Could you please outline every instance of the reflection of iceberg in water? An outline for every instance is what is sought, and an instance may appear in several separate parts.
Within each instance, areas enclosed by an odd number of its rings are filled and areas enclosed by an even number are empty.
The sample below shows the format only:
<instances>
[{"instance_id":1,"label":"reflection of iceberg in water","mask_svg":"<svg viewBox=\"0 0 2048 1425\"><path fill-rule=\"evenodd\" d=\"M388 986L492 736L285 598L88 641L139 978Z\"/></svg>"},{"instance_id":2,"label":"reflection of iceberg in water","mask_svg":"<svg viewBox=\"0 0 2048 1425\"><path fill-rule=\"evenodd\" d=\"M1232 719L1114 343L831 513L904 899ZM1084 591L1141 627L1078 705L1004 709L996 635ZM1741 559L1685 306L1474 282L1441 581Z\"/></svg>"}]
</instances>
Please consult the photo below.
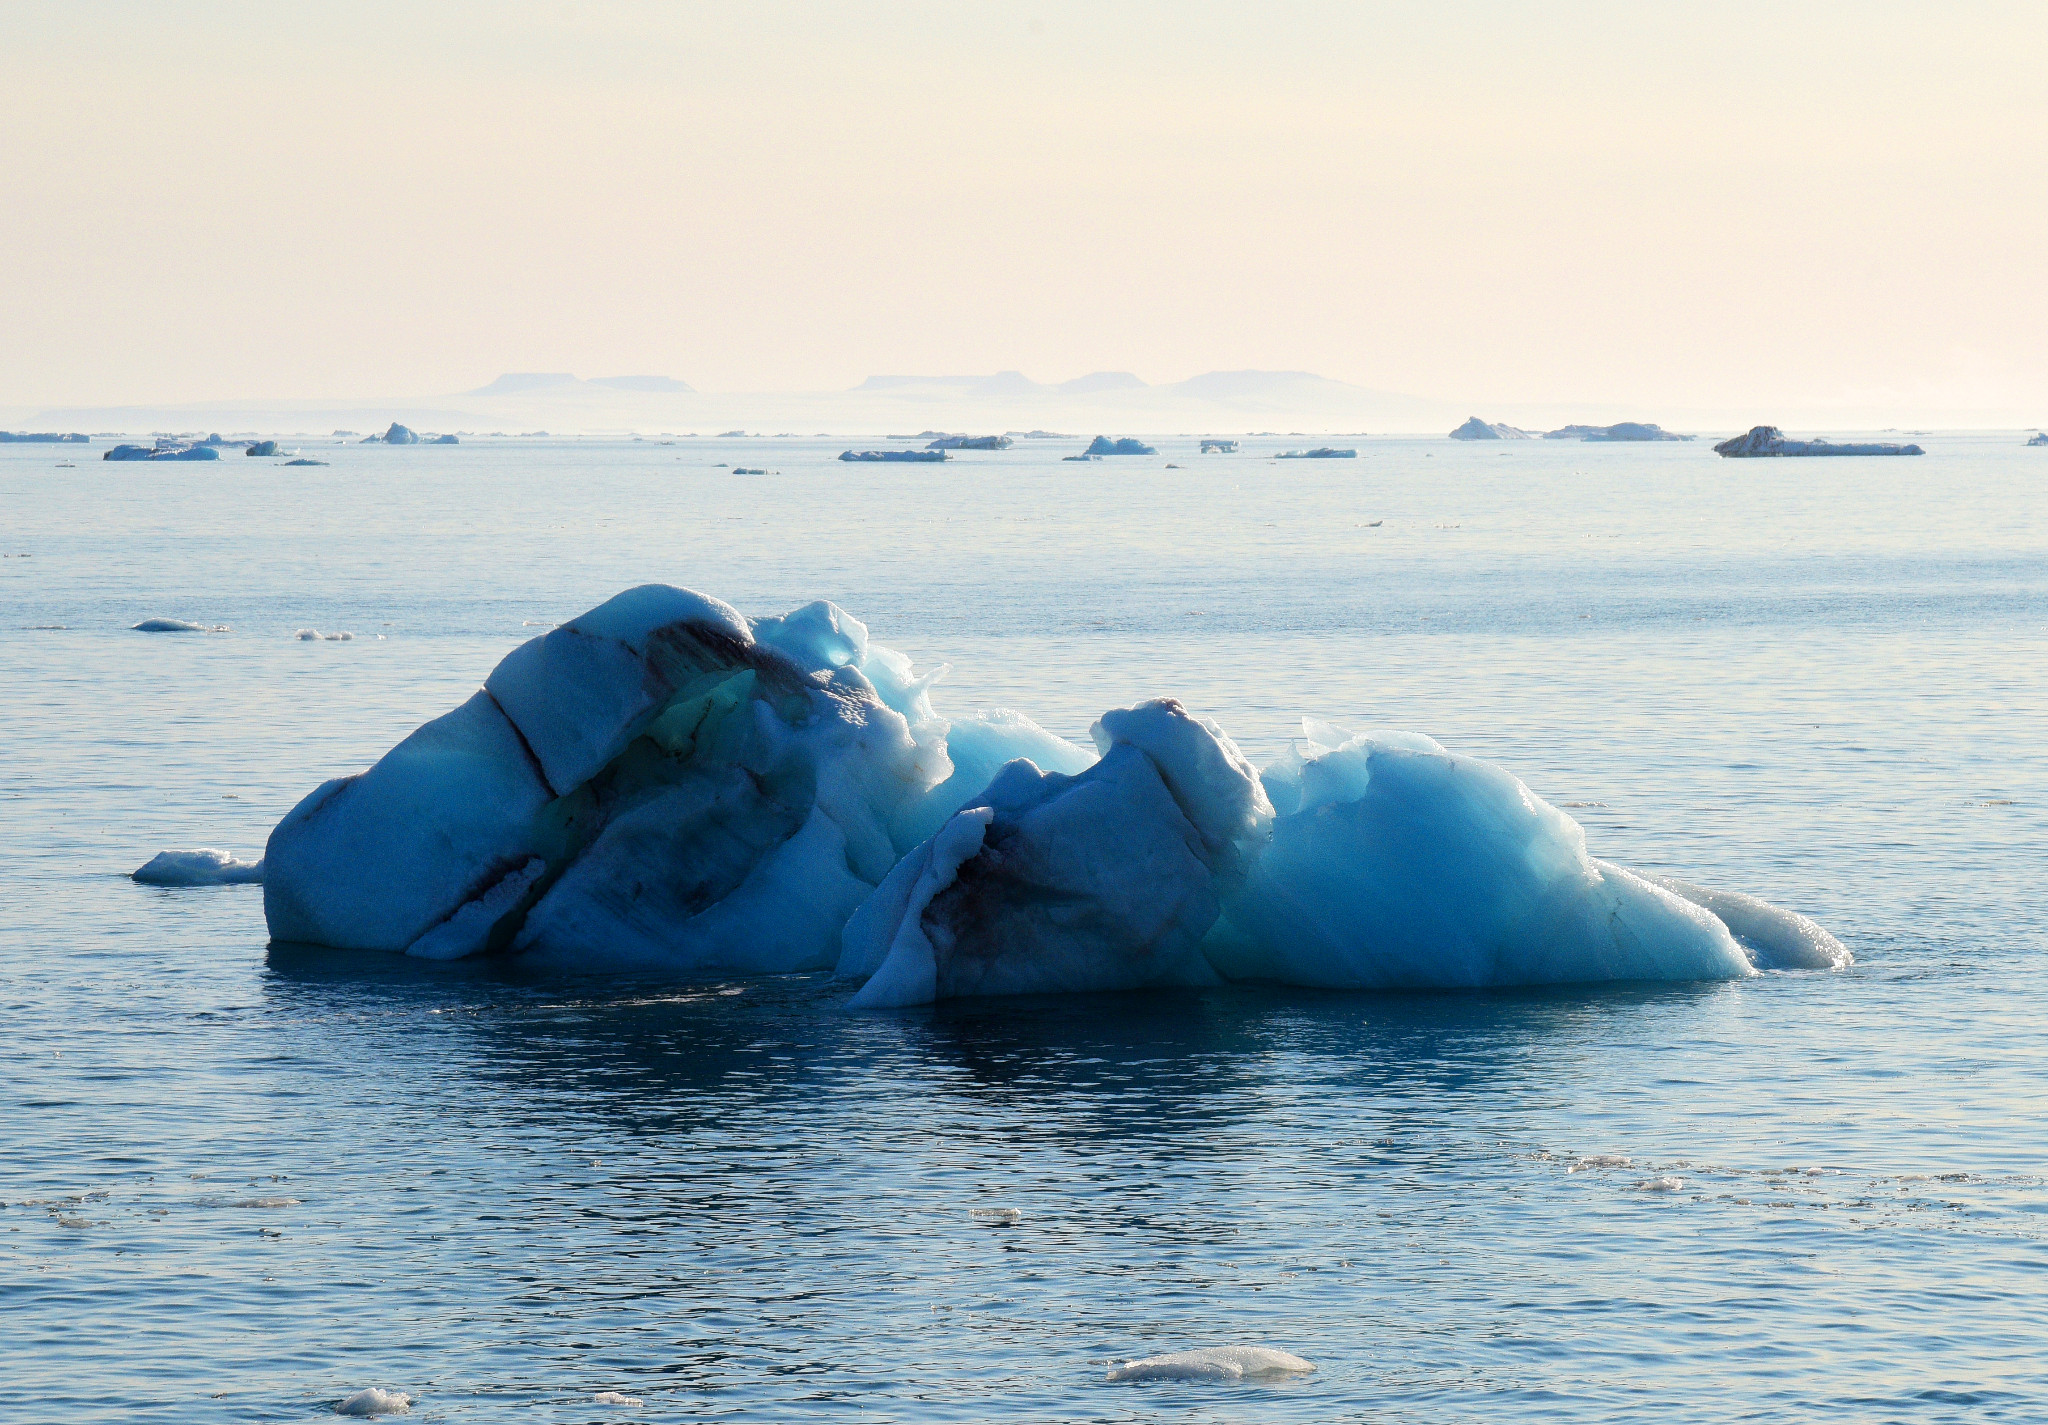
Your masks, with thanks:
<instances>
[{"instance_id":1,"label":"reflection of iceberg in water","mask_svg":"<svg viewBox=\"0 0 2048 1425\"><path fill-rule=\"evenodd\" d=\"M449 960L492 951L550 971L755 974L830 969L865 982L854 1003L881 1007L968 996L1215 985L1225 980L1378 988L1740 978L1761 969L1838 967L1848 955L1820 926L1751 898L1643 877L1589 856L1580 827L1505 772L1410 733L1359 735L1314 722L1287 758L1256 772L1220 727L1168 699L1103 715L1092 754L1005 710L948 721L933 710L925 675L828 602L754 621L705 596L654 584L630 591L510 653L469 702L415 732L366 773L315 790L273 832L265 865L265 908L273 938Z\"/></svg>"}]
</instances>

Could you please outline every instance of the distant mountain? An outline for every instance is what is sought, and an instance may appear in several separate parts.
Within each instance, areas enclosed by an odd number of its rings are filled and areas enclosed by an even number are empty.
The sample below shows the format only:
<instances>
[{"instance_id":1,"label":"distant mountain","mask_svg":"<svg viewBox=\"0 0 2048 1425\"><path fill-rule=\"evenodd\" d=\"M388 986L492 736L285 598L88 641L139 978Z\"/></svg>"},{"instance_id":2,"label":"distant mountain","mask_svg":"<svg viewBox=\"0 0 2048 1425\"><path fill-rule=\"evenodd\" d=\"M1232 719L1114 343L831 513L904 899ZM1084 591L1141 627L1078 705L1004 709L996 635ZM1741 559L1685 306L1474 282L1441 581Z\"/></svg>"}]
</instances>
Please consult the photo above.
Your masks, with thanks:
<instances>
[{"instance_id":1,"label":"distant mountain","mask_svg":"<svg viewBox=\"0 0 2048 1425\"><path fill-rule=\"evenodd\" d=\"M1222 401L1273 401L1296 400L1306 397L1326 397L1364 394L1360 388L1302 371L1239 370L1203 373L1167 388L1178 394L1199 399Z\"/></svg>"},{"instance_id":2,"label":"distant mountain","mask_svg":"<svg viewBox=\"0 0 2048 1425\"><path fill-rule=\"evenodd\" d=\"M561 394L596 388L642 393L692 393L694 388L673 378L656 375L632 375L582 380L570 373L505 373L487 385L467 393L471 396L496 397L538 393Z\"/></svg>"},{"instance_id":3,"label":"distant mountain","mask_svg":"<svg viewBox=\"0 0 2048 1425\"><path fill-rule=\"evenodd\" d=\"M654 393L694 393L694 388L683 382L670 377L658 375L627 375L591 379L590 384L626 391Z\"/></svg>"},{"instance_id":4,"label":"distant mountain","mask_svg":"<svg viewBox=\"0 0 2048 1425\"><path fill-rule=\"evenodd\" d=\"M1103 391L1146 389L1148 384L1130 372L1102 372L1093 373L1061 383L1055 389L1064 394L1086 394Z\"/></svg>"}]
</instances>

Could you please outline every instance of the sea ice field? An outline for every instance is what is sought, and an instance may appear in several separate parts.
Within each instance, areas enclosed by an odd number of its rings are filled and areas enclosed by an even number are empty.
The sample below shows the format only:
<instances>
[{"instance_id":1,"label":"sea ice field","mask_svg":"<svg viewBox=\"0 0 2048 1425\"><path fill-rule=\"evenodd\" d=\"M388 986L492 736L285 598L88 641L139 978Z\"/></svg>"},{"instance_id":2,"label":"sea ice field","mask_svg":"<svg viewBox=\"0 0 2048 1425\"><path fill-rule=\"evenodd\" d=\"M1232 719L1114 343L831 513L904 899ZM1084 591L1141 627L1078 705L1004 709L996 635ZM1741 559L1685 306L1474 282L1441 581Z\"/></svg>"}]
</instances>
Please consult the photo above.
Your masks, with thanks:
<instances>
[{"instance_id":1,"label":"sea ice field","mask_svg":"<svg viewBox=\"0 0 2048 1425\"><path fill-rule=\"evenodd\" d=\"M0 997L0 1421L308 1421L392 1403L425 1420L1327 1421L1784 1419L2035 1420L2048 1413L2048 1069L2042 848L2048 836L2048 461L2010 432L1915 435L1924 459L1724 462L1707 441L1627 445L1343 436L1347 462L1274 460L1304 439L1243 437L1238 453L1201 455L1195 437L1144 435L1158 454L1067 463L1094 432L924 464L839 462L874 438L470 439L449 448L288 439L278 460L104 464L75 447L0 446L0 839L6 858ZM1499 767L1582 828L1593 854L1644 874L1758 896L1833 931L1855 963L1712 979L1423 991L1239 983L858 1008L829 968L779 976L269 944L253 863L292 806L466 700L519 644L648 582L702 590L757 618L833 599L925 671L941 715L1011 707L1081 748L1103 712L1169 696L1219 723L1259 768L1286 761L1303 723L1404 730Z\"/></svg>"}]
</instances>

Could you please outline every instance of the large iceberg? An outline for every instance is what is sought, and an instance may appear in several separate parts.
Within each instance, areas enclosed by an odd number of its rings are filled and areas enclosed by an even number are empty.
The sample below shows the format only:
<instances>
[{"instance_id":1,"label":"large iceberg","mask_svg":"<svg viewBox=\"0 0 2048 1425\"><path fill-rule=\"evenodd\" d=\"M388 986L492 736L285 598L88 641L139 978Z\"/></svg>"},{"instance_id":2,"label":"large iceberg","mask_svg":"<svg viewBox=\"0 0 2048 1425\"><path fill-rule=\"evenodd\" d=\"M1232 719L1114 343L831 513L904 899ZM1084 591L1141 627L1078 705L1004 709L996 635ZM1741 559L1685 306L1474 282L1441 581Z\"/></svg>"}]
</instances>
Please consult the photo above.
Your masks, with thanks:
<instances>
[{"instance_id":1,"label":"large iceberg","mask_svg":"<svg viewBox=\"0 0 2048 1425\"><path fill-rule=\"evenodd\" d=\"M1713 448L1720 456L1739 458L1817 456L1916 456L1925 454L1918 444L1873 443L1833 443L1824 439L1788 440L1777 427L1757 425L1745 434L1719 443Z\"/></svg>"},{"instance_id":2,"label":"large iceberg","mask_svg":"<svg viewBox=\"0 0 2048 1425\"><path fill-rule=\"evenodd\" d=\"M1488 423L1474 416L1450 433L1450 438L1462 441L1508 439L1529 439L1534 437L1531 432L1502 423Z\"/></svg>"},{"instance_id":3,"label":"large iceberg","mask_svg":"<svg viewBox=\"0 0 2048 1425\"><path fill-rule=\"evenodd\" d=\"M466 703L417 730L366 771L314 790L273 830L261 868L272 938L451 959L492 951L559 968L745 974L829 969L863 983L853 1004L885 1008L959 996L1125 989L1252 980L1327 987L1446 987L1628 979L1740 978L1764 969L1840 967L1849 955L1821 926L1750 897L1637 874L1589 855L1581 828L1506 772L1411 733L1358 733L1314 722L1286 755L1260 773L1217 724L1165 699L1103 714L1086 750L1005 709L942 718L929 695L943 668L923 673L830 602L751 621L717 600L662 584L628 591L511 652Z\"/></svg>"}]
</instances>

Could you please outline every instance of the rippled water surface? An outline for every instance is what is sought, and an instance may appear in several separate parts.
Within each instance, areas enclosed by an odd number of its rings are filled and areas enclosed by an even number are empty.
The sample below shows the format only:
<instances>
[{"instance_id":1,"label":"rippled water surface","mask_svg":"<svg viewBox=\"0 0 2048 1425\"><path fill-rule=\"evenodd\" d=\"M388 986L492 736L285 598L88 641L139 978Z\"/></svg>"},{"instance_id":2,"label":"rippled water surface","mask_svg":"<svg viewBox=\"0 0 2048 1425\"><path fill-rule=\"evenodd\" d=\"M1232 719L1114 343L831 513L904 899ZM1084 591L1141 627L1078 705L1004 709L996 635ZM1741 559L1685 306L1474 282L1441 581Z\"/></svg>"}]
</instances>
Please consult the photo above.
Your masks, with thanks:
<instances>
[{"instance_id":1,"label":"rippled water surface","mask_svg":"<svg viewBox=\"0 0 2048 1425\"><path fill-rule=\"evenodd\" d=\"M415 1418L581 1422L618 1419L1153 1421L1846 1419L2034 1421L2048 1416L2048 976L2048 753L2048 455L2005 434L1927 437L1923 460L1719 461L1703 443L1644 447L1363 439L1349 463L1203 456L1169 438L1158 457L1066 465L1060 443L918 467L841 466L829 441L472 442L453 449L307 444L328 466L101 464L98 450L0 446L0 1143L0 1420L124 1422L313 1420L366 1384L415 1393ZM1013 704L1072 737L1107 707L1168 692L1217 717L1259 758L1278 751L1300 714L1414 728L1506 765L1585 824L1595 855L1762 895L1821 917L1858 955L1853 971L1722 984L1400 996L1263 990L990 1002L854 1016L824 976L682 985L534 980L516 968L266 949L259 887L147 890L125 876L158 848L213 845L252 855L291 803L462 698L513 643L629 584L686 583L760 614L831 596L920 663L951 662L940 707ZM1282 1384L1106 1383L1111 1364L1161 1350L1242 1341L1298 1351L1318 1372ZM232 626L208 636L127 632L151 615Z\"/></svg>"}]
</instances>

